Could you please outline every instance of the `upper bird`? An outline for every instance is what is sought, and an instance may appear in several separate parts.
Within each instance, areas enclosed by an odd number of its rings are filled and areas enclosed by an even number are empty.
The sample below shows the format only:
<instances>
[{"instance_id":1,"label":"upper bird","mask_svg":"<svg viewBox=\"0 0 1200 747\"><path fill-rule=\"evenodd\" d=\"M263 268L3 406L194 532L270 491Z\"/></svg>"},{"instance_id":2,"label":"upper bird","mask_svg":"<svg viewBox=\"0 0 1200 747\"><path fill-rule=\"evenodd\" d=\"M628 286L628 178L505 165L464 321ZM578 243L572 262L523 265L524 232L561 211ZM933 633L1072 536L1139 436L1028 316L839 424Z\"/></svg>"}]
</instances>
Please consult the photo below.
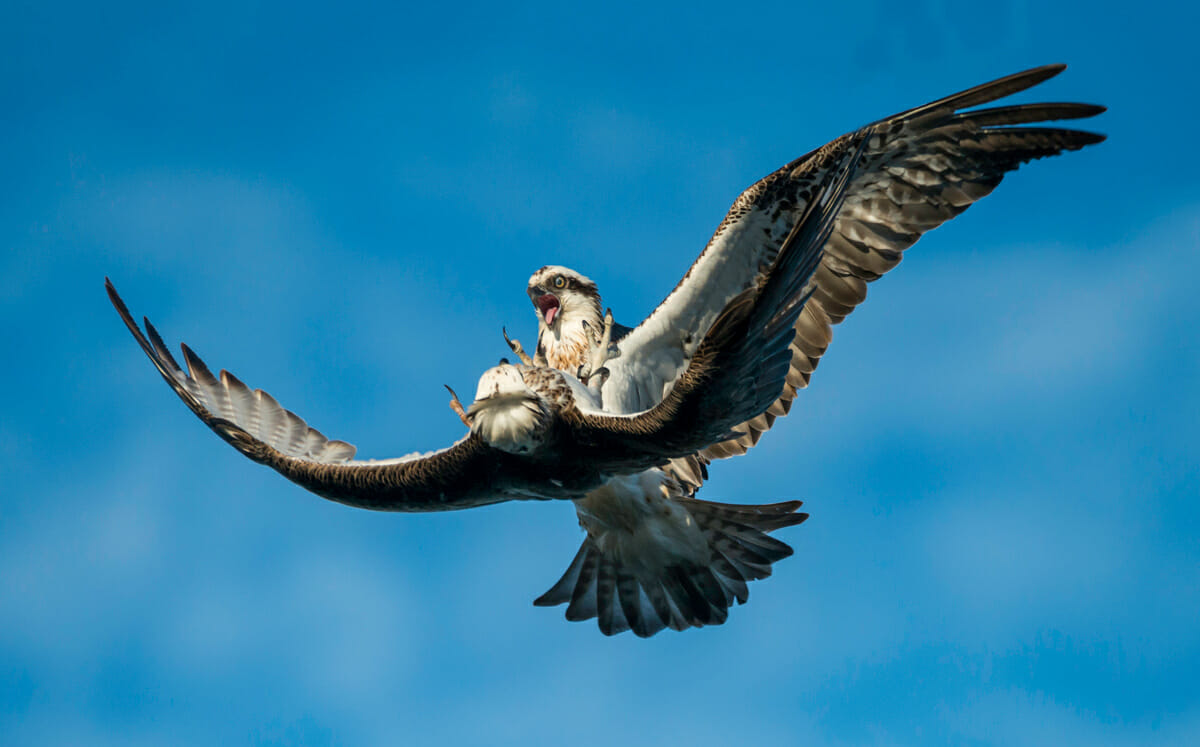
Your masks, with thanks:
<instances>
[{"instance_id":1,"label":"upper bird","mask_svg":"<svg viewBox=\"0 0 1200 747\"><path fill-rule=\"evenodd\" d=\"M454 509L524 498L573 499L587 537L563 577L536 604L568 603L567 619L596 618L603 633L633 630L637 635L723 622L731 604L747 600L746 582L763 577L792 549L766 533L804 520L799 501L761 505L717 504L694 498L711 460L743 453L787 410L823 355L836 325L865 299L866 284L890 270L920 235L961 212L993 189L1007 172L1027 161L1100 142L1104 136L1071 129L1021 125L1097 115L1104 107L1071 103L1030 104L963 111L1031 87L1064 70L1054 64L1012 75L886 118L836 139L759 180L739 196L700 256L662 303L636 329L619 326L603 309L595 283L566 267L544 267L532 276L528 291L538 316L538 341L532 357L510 340L523 365L498 367L484 374L472 406L462 414L472 432L448 450L387 460L355 462L351 445L326 439L259 389L252 391L224 370L217 377L184 345L187 373L178 366L148 320L143 334L109 283L109 295L131 332L173 389L206 424L242 452L325 498L376 510L420 511Z\"/></svg>"}]
</instances>

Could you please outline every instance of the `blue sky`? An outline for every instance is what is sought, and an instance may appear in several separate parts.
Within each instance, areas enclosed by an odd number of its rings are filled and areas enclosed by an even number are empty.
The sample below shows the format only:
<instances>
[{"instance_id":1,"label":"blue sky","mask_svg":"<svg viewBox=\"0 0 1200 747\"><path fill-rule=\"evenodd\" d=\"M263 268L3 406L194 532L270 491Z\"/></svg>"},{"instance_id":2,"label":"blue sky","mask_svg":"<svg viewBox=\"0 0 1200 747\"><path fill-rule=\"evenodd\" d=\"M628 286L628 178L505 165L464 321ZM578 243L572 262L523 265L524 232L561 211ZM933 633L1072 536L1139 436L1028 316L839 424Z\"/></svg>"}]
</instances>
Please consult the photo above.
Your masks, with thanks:
<instances>
[{"instance_id":1,"label":"blue sky","mask_svg":"<svg viewBox=\"0 0 1200 747\"><path fill-rule=\"evenodd\" d=\"M1195 444L1200 442L1200 200L1194 146L1197 10L1180 4L1030 3L974 5L910 3L605 6L309 7L271 3L14 5L0 26L0 242L0 321L8 364L0 374L0 734L6 744L696 743L895 744L1192 744L1200 742L1200 473ZM1072 69L1021 100L1079 100L1111 107L1093 126L1111 137L1102 147L1025 167L969 213L923 239L846 324L793 412L747 457L716 465L702 497L743 502L803 498L813 519L780 535L797 549L723 626L650 639L610 638L529 603L559 577L581 540L570 505L514 504L434 517L372 514L324 502L242 458L205 430L165 388L110 309L101 282L110 275L135 312L282 402L370 458L436 448L460 435L441 384L466 392L504 352L501 325L532 343L535 320L522 289L532 269L561 262L594 277L620 320L637 321L676 283L740 189L784 162L862 123L1006 73L1058 60Z\"/></svg>"}]
</instances>

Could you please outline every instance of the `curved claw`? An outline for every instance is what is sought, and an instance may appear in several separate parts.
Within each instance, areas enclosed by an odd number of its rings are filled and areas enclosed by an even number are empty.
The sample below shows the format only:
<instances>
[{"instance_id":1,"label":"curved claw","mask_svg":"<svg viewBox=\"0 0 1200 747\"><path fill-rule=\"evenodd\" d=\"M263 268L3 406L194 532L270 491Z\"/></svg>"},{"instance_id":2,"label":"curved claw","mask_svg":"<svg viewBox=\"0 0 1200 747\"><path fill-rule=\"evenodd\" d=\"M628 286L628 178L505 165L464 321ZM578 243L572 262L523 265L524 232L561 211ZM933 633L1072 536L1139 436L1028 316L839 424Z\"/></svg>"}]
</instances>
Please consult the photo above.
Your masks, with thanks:
<instances>
[{"instance_id":1,"label":"curved claw","mask_svg":"<svg viewBox=\"0 0 1200 747\"><path fill-rule=\"evenodd\" d=\"M525 352L521 343L517 340L510 339L507 333L506 328L502 326L502 333L506 343L512 351L521 361L525 365L534 365L533 361Z\"/></svg>"},{"instance_id":2,"label":"curved claw","mask_svg":"<svg viewBox=\"0 0 1200 747\"><path fill-rule=\"evenodd\" d=\"M604 326L600 341L590 352L587 363L580 367L581 373L586 366L587 373L578 377L583 384L588 384L588 380L604 369L604 365L608 359L614 321L611 308L606 310L604 321Z\"/></svg>"},{"instance_id":3,"label":"curved claw","mask_svg":"<svg viewBox=\"0 0 1200 747\"><path fill-rule=\"evenodd\" d=\"M471 423L466 411L454 390L448 385L443 385L451 395L452 398L449 404L450 408L458 415L463 424L470 428Z\"/></svg>"}]
</instances>

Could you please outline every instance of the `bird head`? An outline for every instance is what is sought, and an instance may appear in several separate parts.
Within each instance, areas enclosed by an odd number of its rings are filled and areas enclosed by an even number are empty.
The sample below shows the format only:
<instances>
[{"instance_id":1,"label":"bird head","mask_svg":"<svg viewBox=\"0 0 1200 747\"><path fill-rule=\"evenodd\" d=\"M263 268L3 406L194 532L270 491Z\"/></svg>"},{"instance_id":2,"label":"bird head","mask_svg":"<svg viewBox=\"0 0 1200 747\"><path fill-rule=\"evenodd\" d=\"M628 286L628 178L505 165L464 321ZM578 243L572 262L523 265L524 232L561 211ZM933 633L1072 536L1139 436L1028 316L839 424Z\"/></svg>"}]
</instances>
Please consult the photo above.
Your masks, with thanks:
<instances>
[{"instance_id":1,"label":"bird head","mask_svg":"<svg viewBox=\"0 0 1200 747\"><path fill-rule=\"evenodd\" d=\"M565 323L578 320L600 319L600 298L597 287L593 281L577 272L561 266L545 266L534 273L529 280L527 291L534 306L541 325L553 330L561 329Z\"/></svg>"}]
</instances>

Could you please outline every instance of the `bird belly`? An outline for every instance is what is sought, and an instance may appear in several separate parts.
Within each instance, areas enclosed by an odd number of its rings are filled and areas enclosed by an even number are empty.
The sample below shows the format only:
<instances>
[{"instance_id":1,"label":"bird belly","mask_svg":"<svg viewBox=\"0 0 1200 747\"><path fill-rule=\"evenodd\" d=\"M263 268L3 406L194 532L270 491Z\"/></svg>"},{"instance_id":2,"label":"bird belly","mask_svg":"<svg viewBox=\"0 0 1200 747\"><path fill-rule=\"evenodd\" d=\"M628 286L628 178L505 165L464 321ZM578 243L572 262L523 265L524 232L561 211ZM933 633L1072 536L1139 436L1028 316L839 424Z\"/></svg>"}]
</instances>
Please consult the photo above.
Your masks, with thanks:
<instances>
[{"instance_id":1,"label":"bird belly","mask_svg":"<svg viewBox=\"0 0 1200 747\"><path fill-rule=\"evenodd\" d=\"M580 523L602 552L641 576L651 577L665 568L684 561L707 565L709 558L708 543L700 527L684 506L671 498L680 493L679 485L661 470L653 469L635 475L615 477L575 502Z\"/></svg>"}]
</instances>

